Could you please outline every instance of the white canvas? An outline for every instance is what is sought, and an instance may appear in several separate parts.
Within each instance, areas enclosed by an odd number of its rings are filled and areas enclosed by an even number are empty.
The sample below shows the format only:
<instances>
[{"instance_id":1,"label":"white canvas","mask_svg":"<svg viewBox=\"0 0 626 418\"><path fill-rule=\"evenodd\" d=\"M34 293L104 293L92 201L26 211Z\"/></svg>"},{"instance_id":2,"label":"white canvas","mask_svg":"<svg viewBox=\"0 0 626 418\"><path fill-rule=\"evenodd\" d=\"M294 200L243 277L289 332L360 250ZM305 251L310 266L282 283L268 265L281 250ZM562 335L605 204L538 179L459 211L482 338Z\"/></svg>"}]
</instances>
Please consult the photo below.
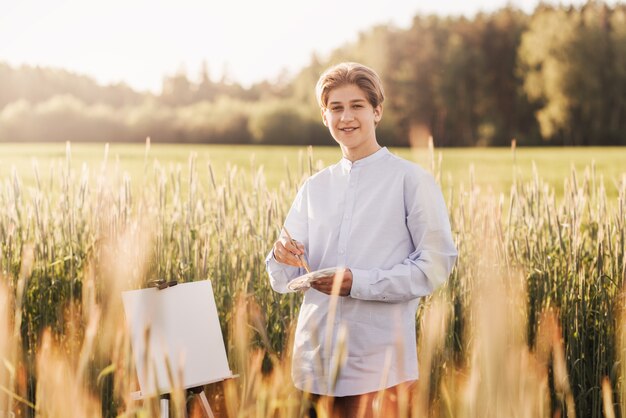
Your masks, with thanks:
<instances>
[{"instance_id":1,"label":"white canvas","mask_svg":"<svg viewBox=\"0 0 626 418\"><path fill-rule=\"evenodd\" d=\"M131 342L142 396L171 392L173 387L191 388L233 377L229 368L212 288L210 280L180 284L161 290L152 288L123 292L123 302L131 338ZM171 370L172 380L168 375L168 363Z\"/></svg>"}]
</instances>

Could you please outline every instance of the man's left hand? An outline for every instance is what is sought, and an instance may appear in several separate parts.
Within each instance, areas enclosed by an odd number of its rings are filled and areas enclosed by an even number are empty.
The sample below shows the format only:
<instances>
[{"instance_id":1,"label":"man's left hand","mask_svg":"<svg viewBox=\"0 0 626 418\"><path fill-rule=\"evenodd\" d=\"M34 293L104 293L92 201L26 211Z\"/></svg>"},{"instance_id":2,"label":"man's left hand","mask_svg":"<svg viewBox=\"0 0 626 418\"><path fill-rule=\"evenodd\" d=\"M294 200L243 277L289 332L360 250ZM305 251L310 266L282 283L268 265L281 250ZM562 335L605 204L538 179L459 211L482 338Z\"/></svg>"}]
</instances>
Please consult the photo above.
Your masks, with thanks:
<instances>
[{"instance_id":1,"label":"man's left hand","mask_svg":"<svg viewBox=\"0 0 626 418\"><path fill-rule=\"evenodd\" d=\"M343 296L349 296L351 289L352 285L353 277L352 273L350 269L346 268L345 270L339 270L333 275L321 278L311 283L311 287L318 291L319 291L328 295L332 295L333 284L335 280L340 280L341 282L338 295Z\"/></svg>"}]
</instances>

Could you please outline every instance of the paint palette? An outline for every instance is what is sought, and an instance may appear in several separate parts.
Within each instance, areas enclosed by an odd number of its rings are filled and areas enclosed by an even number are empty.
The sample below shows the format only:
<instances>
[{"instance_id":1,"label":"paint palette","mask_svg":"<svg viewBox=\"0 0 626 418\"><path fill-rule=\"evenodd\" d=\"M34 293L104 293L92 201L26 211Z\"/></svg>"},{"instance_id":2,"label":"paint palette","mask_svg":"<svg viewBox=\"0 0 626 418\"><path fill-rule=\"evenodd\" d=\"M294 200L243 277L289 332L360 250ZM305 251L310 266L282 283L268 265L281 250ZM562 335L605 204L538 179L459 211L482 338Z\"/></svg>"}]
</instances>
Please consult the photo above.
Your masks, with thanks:
<instances>
[{"instance_id":1,"label":"paint palette","mask_svg":"<svg viewBox=\"0 0 626 418\"><path fill-rule=\"evenodd\" d=\"M339 271L343 270L343 268L336 267L332 267L314 271L298 277L289 282L287 286L290 290L294 291L301 290L305 290L311 287L311 283L321 278L330 276L334 275Z\"/></svg>"}]
</instances>

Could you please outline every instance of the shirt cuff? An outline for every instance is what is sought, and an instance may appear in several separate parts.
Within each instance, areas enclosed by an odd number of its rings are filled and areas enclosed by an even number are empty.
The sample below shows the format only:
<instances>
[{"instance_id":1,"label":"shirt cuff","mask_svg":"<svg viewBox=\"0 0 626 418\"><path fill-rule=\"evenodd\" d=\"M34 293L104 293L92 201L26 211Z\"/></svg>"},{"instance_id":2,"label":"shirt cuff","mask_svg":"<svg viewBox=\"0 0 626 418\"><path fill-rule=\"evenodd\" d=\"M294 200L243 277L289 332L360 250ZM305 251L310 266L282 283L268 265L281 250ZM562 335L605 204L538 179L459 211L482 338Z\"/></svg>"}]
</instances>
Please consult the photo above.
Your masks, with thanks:
<instances>
[{"instance_id":1,"label":"shirt cuff","mask_svg":"<svg viewBox=\"0 0 626 418\"><path fill-rule=\"evenodd\" d=\"M287 288L287 285L290 280L300 275L300 268L279 263L274 257L272 249L269 253L265 260L266 265L266 269L270 277L270 283L273 289L280 293L288 293L293 291Z\"/></svg>"},{"instance_id":2,"label":"shirt cuff","mask_svg":"<svg viewBox=\"0 0 626 418\"><path fill-rule=\"evenodd\" d=\"M367 270L349 268L352 273L352 285L350 293L350 297L357 299L367 299L367 295L369 294L369 271Z\"/></svg>"},{"instance_id":3,"label":"shirt cuff","mask_svg":"<svg viewBox=\"0 0 626 418\"><path fill-rule=\"evenodd\" d=\"M282 264L277 261L274 256L273 250L271 250L265 260L267 272L272 276L277 274L284 275L284 269L289 267Z\"/></svg>"}]
</instances>

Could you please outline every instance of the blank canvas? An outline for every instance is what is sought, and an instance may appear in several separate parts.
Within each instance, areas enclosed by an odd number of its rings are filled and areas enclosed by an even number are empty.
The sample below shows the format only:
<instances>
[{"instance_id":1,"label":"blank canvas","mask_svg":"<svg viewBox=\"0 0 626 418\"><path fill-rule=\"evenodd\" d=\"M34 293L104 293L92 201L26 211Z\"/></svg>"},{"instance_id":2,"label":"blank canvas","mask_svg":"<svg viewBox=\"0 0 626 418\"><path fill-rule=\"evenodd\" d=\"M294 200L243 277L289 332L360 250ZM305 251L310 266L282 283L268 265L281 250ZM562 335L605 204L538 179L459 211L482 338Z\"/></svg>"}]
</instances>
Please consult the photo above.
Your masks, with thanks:
<instances>
[{"instance_id":1,"label":"blank canvas","mask_svg":"<svg viewBox=\"0 0 626 418\"><path fill-rule=\"evenodd\" d=\"M126 318L130 331L132 348L142 396L169 393L176 387L191 388L233 377L229 368L212 287L209 280L181 284L161 290L152 288L123 292L122 296ZM172 379L168 376L168 362L170 367Z\"/></svg>"}]
</instances>

